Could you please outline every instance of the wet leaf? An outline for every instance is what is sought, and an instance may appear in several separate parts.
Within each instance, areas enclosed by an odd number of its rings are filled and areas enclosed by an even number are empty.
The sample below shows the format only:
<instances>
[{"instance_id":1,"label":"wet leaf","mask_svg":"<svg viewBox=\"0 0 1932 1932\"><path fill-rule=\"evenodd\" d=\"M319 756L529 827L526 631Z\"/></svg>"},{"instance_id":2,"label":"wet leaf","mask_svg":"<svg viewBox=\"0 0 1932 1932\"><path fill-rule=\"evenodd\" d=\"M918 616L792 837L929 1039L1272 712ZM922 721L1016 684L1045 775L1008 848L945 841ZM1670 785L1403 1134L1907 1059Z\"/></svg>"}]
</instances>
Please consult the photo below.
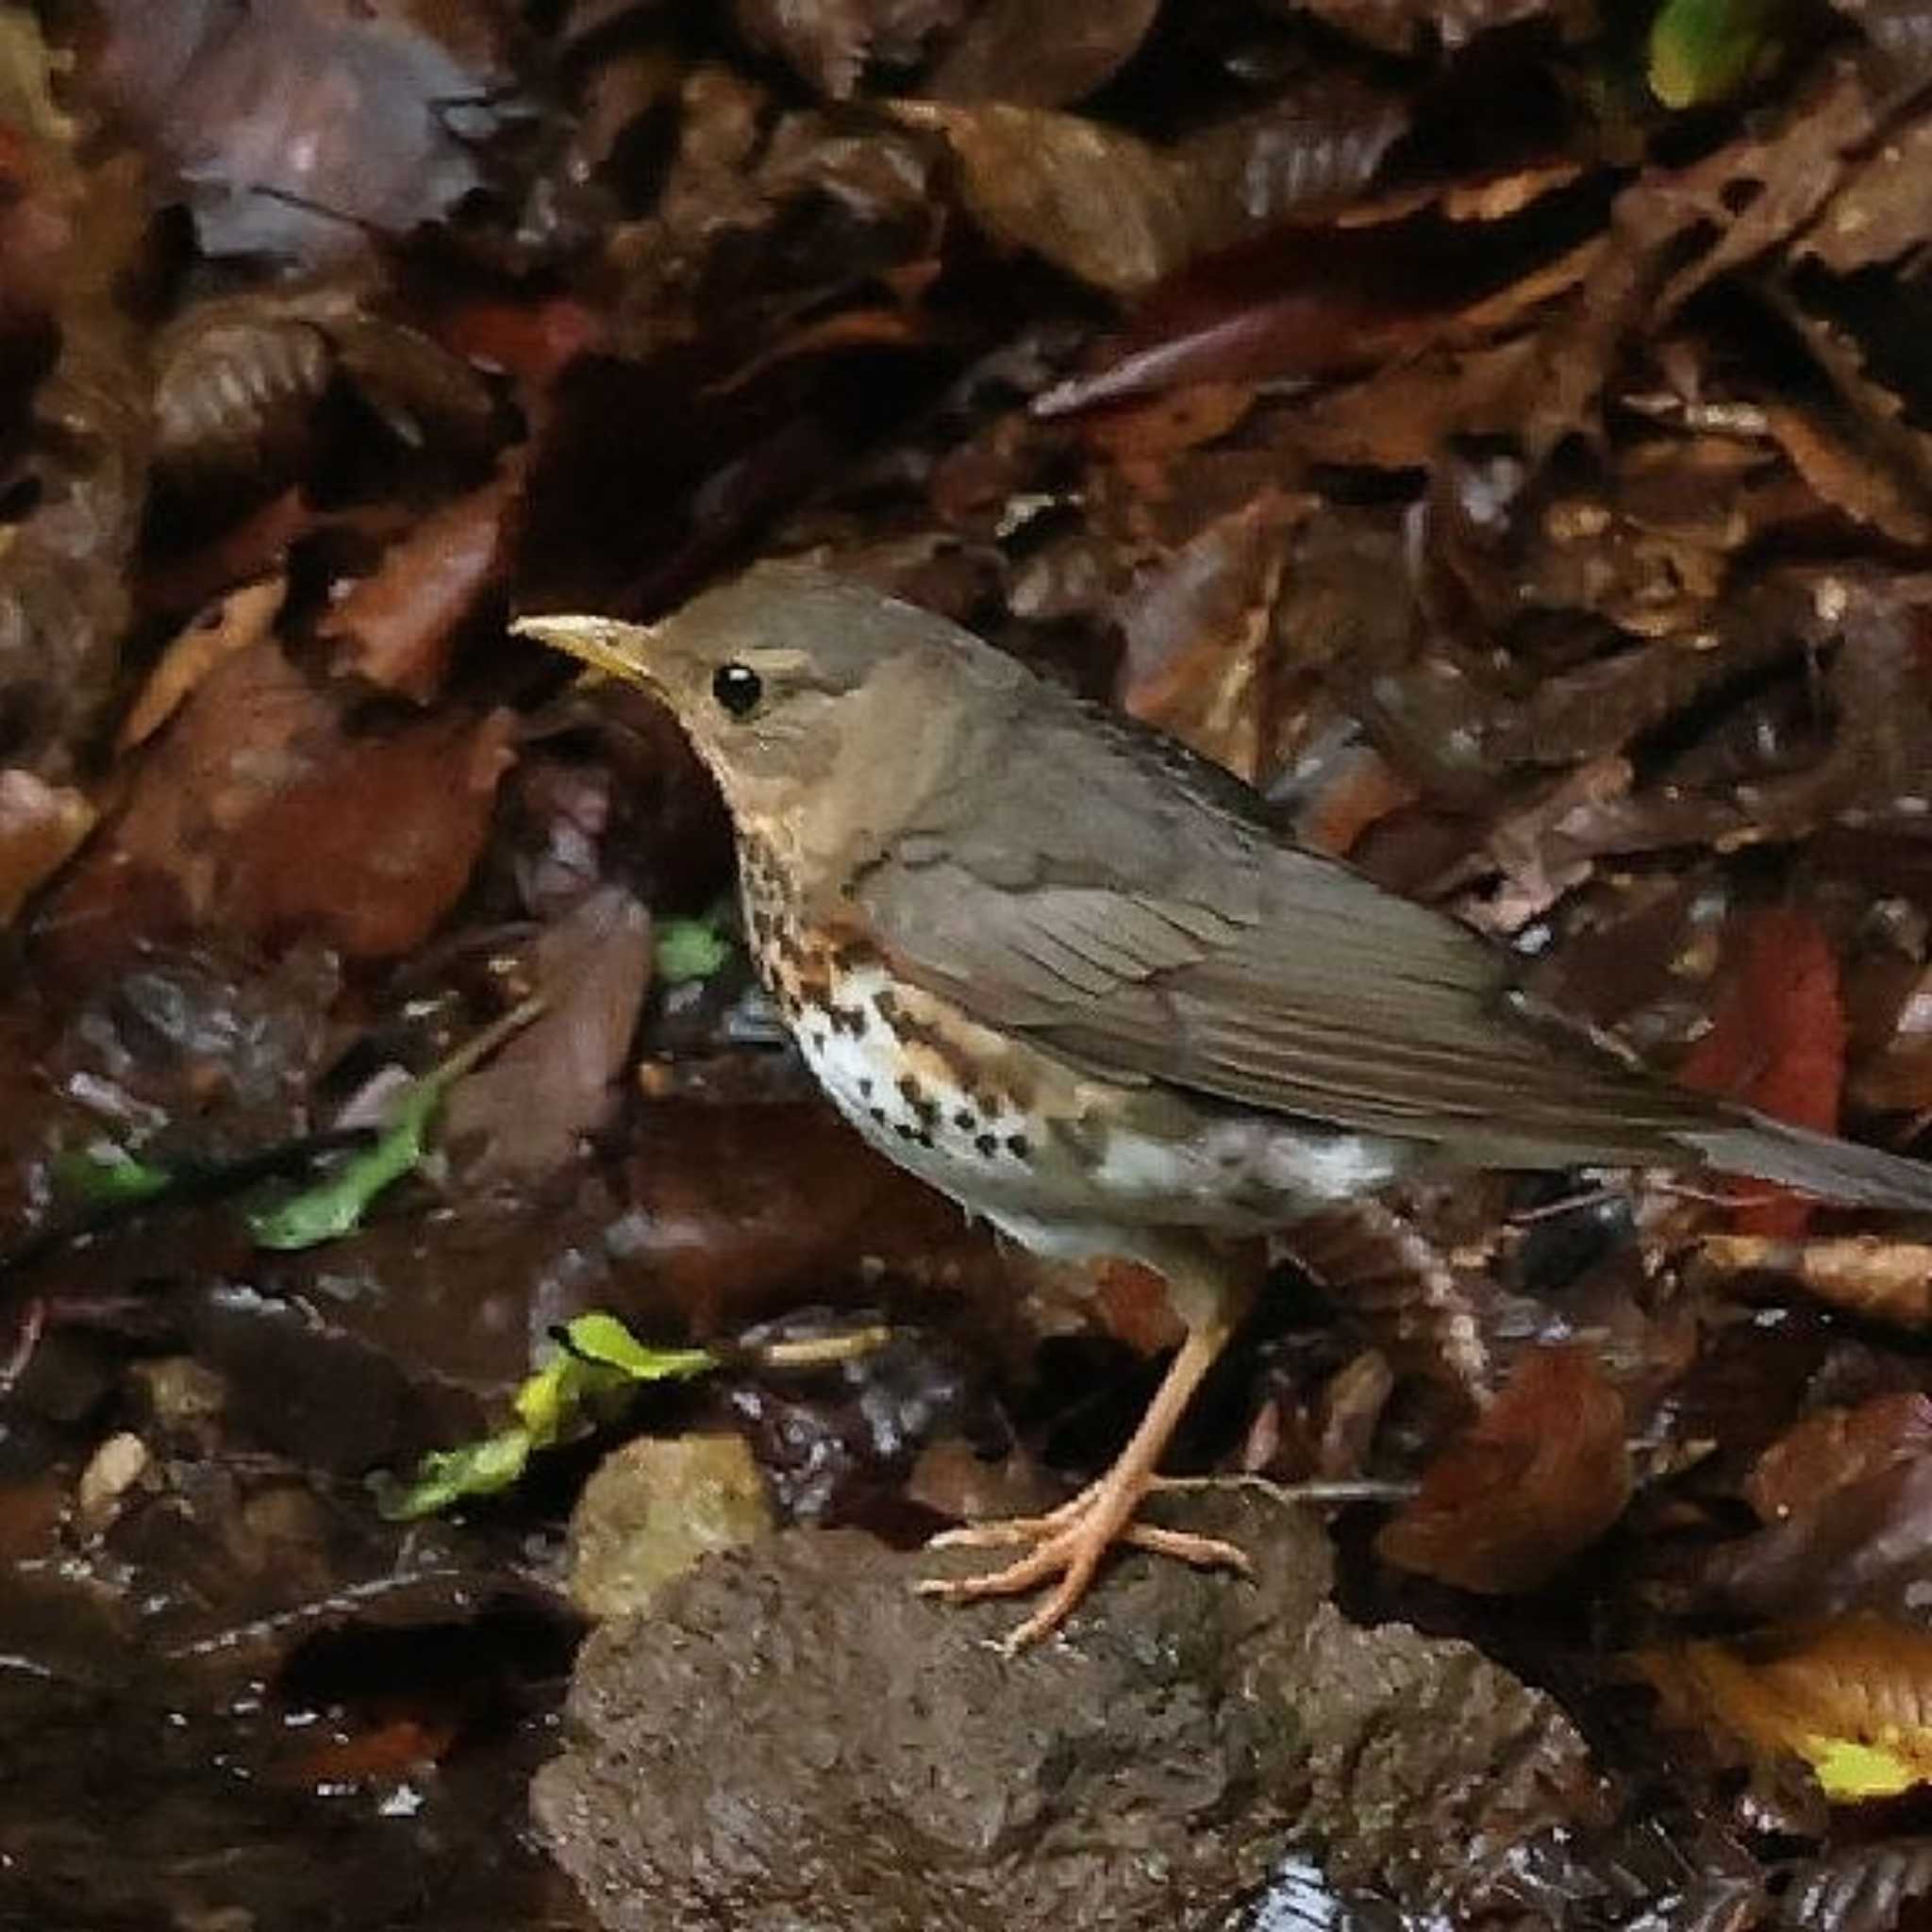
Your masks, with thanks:
<instances>
[{"instance_id":1,"label":"wet leaf","mask_svg":"<svg viewBox=\"0 0 1932 1932\"><path fill-rule=\"evenodd\" d=\"M316 1186L249 1216L250 1231L259 1246L280 1250L299 1250L341 1238L357 1227L376 1198L389 1187L416 1169L424 1158L427 1134L452 1086L473 1071L476 1063L538 1017L544 1003L535 995L471 1041L433 1071L411 1083L398 1098L388 1122L375 1144L350 1157Z\"/></svg>"},{"instance_id":2,"label":"wet leaf","mask_svg":"<svg viewBox=\"0 0 1932 1932\"><path fill-rule=\"evenodd\" d=\"M1118 296L1131 296L1174 272L1189 260L1307 208L1344 197L1366 183L1405 125L1405 112L1391 100L1339 92L1325 98L1288 99L1278 108L1158 149L1120 129L1061 112L998 102L960 105L903 101L891 104L895 116L911 126L935 128L945 140L958 164L962 199L977 223L1003 245L1036 252L1067 273Z\"/></svg>"},{"instance_id":3,"label":"wet leaf","mask_svg":"<svg viewBox=\"0 0 1932 1932\"><path fill-rule=\"evenodd\" d=\"M101 10L108 35L97 67L98 84L171 164L193 209L200 244L210 255L270 255L313 264L360 252L369 230L399 235L442 215L485 182L479 152L510 114L504 60L507 17L493 6L342 8L316 0L269 0L244 8L183 7L158 17L145 0L110 0Z\"/></svg>"},{"instance_id":4,"label":"wet leaf","mask_svg":"<svg viewBox=\"0 0 1932 1932\"><path fill-rule=\"evenodd\" d=\"M1636 1661L1678 1724L1716 1724L1764 1756L1794 1755L1810 1766L1825 1794L1835 1802L1854 1802L1898 1793L1932 1779L1932 1633L1871 1618L1846 1619L1807 1634L1734 1643L1695 1641L1640 1654Z\"/></svg>"},{"instance_id":5,"label":"wet leaf","mask_svg":"<svg viewBox=\"0 0 1932 1932\"><path fill-rule=\"evenodd\" d=\"M578 1154L586 1138L608 1123L618 1101L617 1081L628 1054L640 1008L652 975L652 923L646 908L620 888L607 887L590 896L540 939L533 962L534 984L545 1008L528 1028L452 1091L444 1127L452 1146L478 1141L482 1150L461 1165L466 1186L510 1175L529 1181L555 1170Z\"/></svg>"},{"instance_id":6,"label":"wet leaf","mask_svg":"<svg viewBox=\"0 0 1932 1932\"><path fill-rule=\"evenodd\" d=\"M462 623L505 575L518 525L524 481L523 463L513 456L490 484L441 506L386 553L375 572L354 584L332 607L320 626L321 634L338 642L338 664L379 687L425 704L442 684Z\"/></svg>"},{"instance_id":7,"label":"wet leaf","mask_svg":"<svg viewBox=\"0 0 1932 1932\"><path fill-rule=\"evenodd\" d=\"M1843 1079L1846 1033L1836 955L1817 921L1798 907L1766 908L1748 915L1731 943L1731 975L1721 992L1709 1029L1677 1072L1684 1084L1746 1104L1779 1119L1830 1133L1837 1128ZM1808 1204L1794 1196L1740 1206L1736 1216L1743 1232L1785 1236L1801 1234L1809 1217ZM1751 1193L1762 1194L1762 1185L1752 1183Z\"/></svg>"},{"instance_id":8,"label":"wet leaf","mask_svg":"<svg viewBox=\"0 0 1932 1932\"><path fill-rule=\"evenodd\" d=\"M1789 1868L1790 1883L1781 1899L1778 1924L1791 1932L1890 1932L1911 1922L1907 1915L1911 1902L1932 1892L1932 1840L1906 1839L1846 1846Z\"/></svg>"},{"instance_id":9,"label":"wet leaf","mask_svg":"<svg viewBox=\"0 0 1932 1932\"><path fill-rule=\"evenodd\" d=\"M1649 48L1649 77L1652 91L1664 105L1677 110L1723 99L1744 86L1770 52L1778 20L1778 0L1665 0L1652 25Z\"/></svg>"},{"instance_id":10,"label":"wet leaf","mask_svg":"<svg viewBox=\"0 0 1932 1932\"><path fill-rule=\"evenodd\" d=\"M1721 1277L1760 1274L1790 1278L1818 1298L1855 1314L1912 1328L1932 1325L1932 1243L1865 1236L1794 1241L1742 1234L1707 1237L1698 1249L1698 1262Z\"/></svg>"},{"instance_id":11,"label":"wet leaf","mask_svg":"<svg viewBox=\"0 0 1932 1932\"><path fill-rule=\"evenodd\" d=\"M703 1349L655 1350L639 1341L616 1317L595 1310L577 1317L558 1331L550 1357L519 1388L513 1402L515 1420L497 1434L468 1445L425 1456L412 1478L384 1483L378 1496L385 1516L406 1520L436 1513L466 1498L500 1492L519 1480L531 1455L578 1438L614 1420L639 1386L699 1375L717 1366L717 1358Z\"/></svg>"},{"instance_id":12,"label":"wet leaf","mask_svg":"<svg viewBox=\"0 0 1932 1932\"><path fill-rule=\"evenodd\" d=\"M0 929L11 924L25 904L80 847L96 822L96 808L81 791L70 787L50 785L31 772L8 766L0 770Z\"/></svg>"},{"instance_id":13,"label":"wet leaf","mask_svg":"<svg viewBox=\"0 0 1932 1932\"><path fill-rule=\"evenodd\" d=\"M1896 258L1932 237L1932 214L1925 190L1932 160L1932 119L1921 117L1885 142L1848 176L1797 245L1800 257L1814 257L1841 275Z\"/></svg>"},{"instance_id":14,"label":"wet leaf","mask_svg":"<svg viewBox=\"0 0 1932 1932\"><path fill-rule=\"evenodd\" d=\"M1158 11L1158 0L1064 0L1048 9L1033 0L984 0L972 13L933 73L927 89L935 98L953 101L996 100L1039 107L1062 107L1091 94L1111 78L1141 44Z\"/></svg>"},{"instance_id":15,"label":"wet leaf","mask_svg":"<svg viewBox=\"0 0 1932 1932\"><path fill-rule=\"evenodd\" d=\"M1624 1509L1631 1485L1624 1403L1585 1347L1535 1348L1524 1355L1497 1398L1466 1435L1454 1441L1424 1472L1421 1492L1382 1529L1375 1547L1383 1559L1474 1591L1515 1592L1536 1589L1608 1529Z\"/></svg>"},{"instance_id":16,"label":"wet leaf","mask_svg":"<svg viewBox=\"0 0 1932 1932\"><path fill-rule=\"evenodd\" d=\"M116 745L123 753L143 742L164 724L210 671L228 658L268 639L286 598L287 579L276 576L238 588L200 613L169 642L123 722Z\"/></svg>"},{"instance_id":17,"label":"wet leaf","mask_svg":"<svg viewBox=\"0 0 1932 1932\"><path fill-rule=\"evenodd\" d=\"M808 83L834 99L845 99L855 92L868 65L875 61L904 67L918 59L926 39L958 20L966 0L733 0L733 15L740 31L751 45L779 55Z\"/></svg>"},{"instance_id":18,"label":"wet leaf","mask_svg":"<svg viewBox=\"0 0 1932 1932\"><path fill-rule=\"evenodd\" d=\"M1118 603L1126 643L1119 702L1130 714L1163 728L1251 783L1265 783L1274 758L1272 661L1276 594L1301 506L1286 496L1264 494L1212 525L1163 567L1147 572Z\"/></svg>"},{"instance_id":19,"label":"wet leaf","mask_svg":"<svg viewBox=\"0 0 1932 1932\"><path fill-rule=\"evenodd\" d=\"M656 928L655 975L666 986L708 979L721 970L730 958L734 944L723 927L725 915L721 912L702 918L674 918L660 922Z\"/></svg>"}]
</instances>

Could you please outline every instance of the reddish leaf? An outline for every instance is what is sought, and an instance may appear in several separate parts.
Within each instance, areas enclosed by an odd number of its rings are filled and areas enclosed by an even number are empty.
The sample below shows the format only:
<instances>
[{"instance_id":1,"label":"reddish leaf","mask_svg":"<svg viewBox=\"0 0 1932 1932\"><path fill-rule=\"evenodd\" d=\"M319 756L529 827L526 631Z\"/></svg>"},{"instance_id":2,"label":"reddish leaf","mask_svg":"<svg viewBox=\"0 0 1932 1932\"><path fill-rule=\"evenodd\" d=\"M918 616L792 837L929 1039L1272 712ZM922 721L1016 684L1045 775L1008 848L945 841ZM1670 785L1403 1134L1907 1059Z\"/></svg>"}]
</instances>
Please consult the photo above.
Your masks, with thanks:
<instances>
[{"instance_id":1,"label":"reddish leaf","mask_svg":"<svg viewBox=\"0 0 1932 1932\"><path fill-rule=\"evenodd\" d=\"M94 824L95 809L83 794L70 788L50 786L32 773L17 768L0 769L0 928L11 923L24 902L77 849Z\"/></svg>"},{"instance_id":2,"label":"reddish leaf","mask_svg":"<svg viewBox=\"0 0 1932 1932\"><path fill-rule=\"evenodd\" d=\"M1585 1348L1538 1348L1524 1356L1498 1398L1465 1436L1451 1444L1425 1472L1420 1493L1381 1530L1376 1548L1385 1560L1474 1591L1509 1594L1538 1588L1616 1522L1628 1498L1631 1482L1623 1400Z\"/></svg>"},{"instance_id":3,"label":"reddish leaf","mask_svg":"<svg viewBox=\"0 0 1932 1932\"><path fill-rule=\"evenodd\" d=\"M123 753L145 741L172 717L203 678L226 658L261 642L269 636L285 599L287 581L279 576L240 587L201 613L169 643L126 715L115 742Z\"/></svg>"},{"instance_id":4,"label":"reddish leaf","mask_svg":"<svg viewBox=\"0 0 1932 1932\"><path fill-rule=\"evenodd\" d=\"M310 774L280 792L237 832L220 898L226 918L245 930L277 941L315 933L352 958L379 958L405 953L425 939L461 893L488 831L497 781L514 760L515 717L499 709L478 719L457 712L432 718L389 738L346 741Z\"/></svg>"},{"instance_id":5,"label":"reddish leaf","mask_svg":"<svg viewBox=\"0 0 1932 1932\"><path fill-rule=\"evenodd\" d=\"M1744 1103L1781 1120L1828 1132L1837 1127L1844 1073L1846 1025L1840 995L1837 960L1829 941L1812 916L1796 907L1760 908L1744 919L1732 945L1732 974L1719 998L1711 1027L1679 1069L1679 1078L1692 1088ZM1737 1224L1744 1233L1790 1238L1802 1232L1809 1217L1810 1204L1794 1194L1740 1206ZM1763 1183L1748 1184L1753 1196L1765 1192Z\"/></svg>"},{"instance_id":6,"label":"reddish leaf","mask_svg":"<svg viewBox=\"0 0 1932 1932\"><path fill-rule=\"evenodd\" d=\"M435 695L444 677L461 622L504 573L523 500L524 464L513 452L489 485L443 505L387 552L375 573L357 582L331 609L321 626L322 634L339 642L338 664L376 685L425 703Z\"/></svg>"}]
</instances>

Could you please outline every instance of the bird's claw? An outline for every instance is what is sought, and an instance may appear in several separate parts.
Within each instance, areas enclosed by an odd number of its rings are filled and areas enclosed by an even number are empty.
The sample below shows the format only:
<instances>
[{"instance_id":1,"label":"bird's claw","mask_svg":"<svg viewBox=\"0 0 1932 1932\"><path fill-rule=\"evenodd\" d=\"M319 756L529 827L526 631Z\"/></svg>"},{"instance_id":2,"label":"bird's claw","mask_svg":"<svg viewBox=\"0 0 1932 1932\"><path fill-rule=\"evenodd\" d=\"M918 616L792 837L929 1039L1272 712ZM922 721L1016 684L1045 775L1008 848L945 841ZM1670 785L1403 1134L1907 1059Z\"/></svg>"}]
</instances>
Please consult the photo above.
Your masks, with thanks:
<instances>
[{"instance_id":1,"label":"bird's claw","mask_svg":"<svg viewBox=\"0 0 1932 1932\"><path fill-rule=\"evenodd\" d=\"M1000 1646L1009 1657L1051 1633L1081 1601L1109 1549L1117 1542L1205 1568L1229 1568L1246 1576L1253 1568L1245 1552L1232 1542L1133 1521L1130 1514L1139 1495L1120 1498L1102 1481L1046 1515L968 1524L934 1537L928 1548L995 1548L1032 1544L1030 1552L996 1571L966 1577L923 1579L914 1586L919 1593L964 1601L1023 1592L1056 1583L1042 1604L1004 1640Z\"/></svg>"}]
</instances>

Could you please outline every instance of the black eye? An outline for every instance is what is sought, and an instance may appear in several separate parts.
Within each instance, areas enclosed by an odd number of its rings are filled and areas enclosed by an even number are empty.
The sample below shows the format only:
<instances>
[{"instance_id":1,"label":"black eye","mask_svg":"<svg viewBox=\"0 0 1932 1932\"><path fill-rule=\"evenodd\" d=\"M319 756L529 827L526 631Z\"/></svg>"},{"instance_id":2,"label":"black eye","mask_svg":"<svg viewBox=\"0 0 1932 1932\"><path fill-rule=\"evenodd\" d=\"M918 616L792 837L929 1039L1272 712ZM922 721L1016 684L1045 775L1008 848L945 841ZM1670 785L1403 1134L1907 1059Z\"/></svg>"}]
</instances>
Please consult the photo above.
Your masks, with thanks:
<instances>
[{"instance_id":1,"label":"black eye","mask_svg":"<svg viewBox=\"0 0 1932 1932\"><path fill-rule=\"evenodd\" d=\"M712 691L717 702L732 717L742 719L759 703L763 686L758 675L747 665L738 662L728 662L717 668L712 680Z\"/></svg>"}]
</instances>

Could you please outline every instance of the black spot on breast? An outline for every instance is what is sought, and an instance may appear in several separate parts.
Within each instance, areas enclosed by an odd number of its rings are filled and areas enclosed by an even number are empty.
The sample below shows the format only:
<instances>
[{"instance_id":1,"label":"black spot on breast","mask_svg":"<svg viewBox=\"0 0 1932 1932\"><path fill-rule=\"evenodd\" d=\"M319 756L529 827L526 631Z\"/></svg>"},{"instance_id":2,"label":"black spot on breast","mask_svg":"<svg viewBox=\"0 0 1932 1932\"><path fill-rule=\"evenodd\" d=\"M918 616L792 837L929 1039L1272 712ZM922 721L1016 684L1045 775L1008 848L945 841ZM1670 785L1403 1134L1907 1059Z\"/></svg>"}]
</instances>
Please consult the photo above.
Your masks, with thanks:
<instances>
[{"instance_id":1,"label":"black spot on breast","mask_svg":"<svg viewBox=\"0 0 1932 1932\"><path fill-rule=\"evenodd\" d=\"M974 1144L977 1152L984 1158L991 1158L995 1155L998 1149L998 1142L996 1137L991 1133L981 1133L976 1137Z\"/></svg>"},{"instance_id":2,"label":"black spot on breast","mask_svg":"<svg viewBox=\"0 0 1932 1932\"><path fill-rule=\"evenodd\" d=\"M834 1002L827 1002L826 1016L835 1031L858 1039L863 1036L867 1029L867 1017L863 1008L846 1006Z\"/></svg>"},{"instance_id":3,"label":"black spot on breast","mask_svg":"<svg viewBox=\"0 0 1932 1932\"><path fill-rule=\"evenodd\" d=\"M886 1108L874 1104L868 1110L871 1118L877 1124L883 1125L887 1120Z\"/></svg>"},{"instance_id":4,"label":"black spot on breast","mask_svg":"<svg viewBox=\"0 0 1932 1932\"><path fill-rule=\"evenodd\" d=\"M920 1138L919 1130L908 1122L900 1122L895 1124L895 1131L900 1138L909 1142Z\"/></svg>"},{"instance_id":5,"label":"black spot on breast","mask_svg":"<svg viewBox=\"0 0 1932 1932\"><path fill-rule=\"evenodd\" d=\"M870 1099L874 1091L874 1082L872 1076L864 1075L859 1078L857 1084L858 1091L862 1097Z\"/></svg>"},{"instance_id":6,"label":"black spot on breast","mask_svg":"<svg viewBox=\"0 0 1932 1932\"><path fill-rule=\"evenodd\" d=\"M1008 1136L1006 1144L1008 1151L1014 1158L1024 1160L1027 1158L1030 1153L1030 1143L1024 1135L1016 1133Z\"/></svg>"},{"instance_id":7,"label":"black spot on breast","mask_svg":"<svg viewBox=\"0 0 1932 1932\"><path fill-rule=\"evenodd\" d=\"M956 1111L953 1118L955 1126L963 1133L970 1133L974 1128L977 1117L971 1109L963 1108Z\"/></svg>"}]
</instances>

